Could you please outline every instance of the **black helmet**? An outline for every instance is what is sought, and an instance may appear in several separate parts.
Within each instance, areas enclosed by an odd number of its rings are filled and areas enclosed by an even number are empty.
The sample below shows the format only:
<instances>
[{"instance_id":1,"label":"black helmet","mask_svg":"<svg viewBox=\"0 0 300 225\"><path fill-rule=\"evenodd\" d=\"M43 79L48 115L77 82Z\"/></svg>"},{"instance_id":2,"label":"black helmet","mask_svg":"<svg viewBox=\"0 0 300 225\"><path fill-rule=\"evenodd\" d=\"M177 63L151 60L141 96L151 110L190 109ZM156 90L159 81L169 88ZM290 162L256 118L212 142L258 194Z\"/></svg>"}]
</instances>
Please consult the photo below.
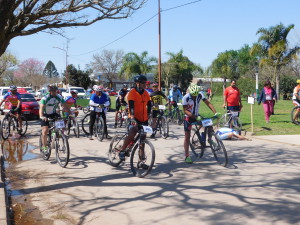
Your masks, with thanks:
<instances>
[{"instance_id":1,"label":"black helmet","mask_svg":"<svg viewBox=\"0 0 300 225\"><path fill-rule=\"evenodd\" d=\"M138 83L144 82L148 81L147 80L146 76L142 75L137 75L139 76L134 77L134 82L140 82Z\"/></svg>"},{"instance_id":2,"label":"black helmet","mask_svg":"<svg viewBox=\"0 0 300 225\"><path fill-rule=\"evenodd\" d=\"M13 85L11 85L9 89L12 91L16 91L17 90L17 86Z\"/></svg>"},{"instance_id":3,"label":"black helmet","mask_svg":"<svg viewBox=\"0 0 300 225\"><path fill-rule=\"evenodd\" d=\"M57 91L58 89L56 85L49 85L48 88L49 91Z\"/></svg>"}]
</instances>

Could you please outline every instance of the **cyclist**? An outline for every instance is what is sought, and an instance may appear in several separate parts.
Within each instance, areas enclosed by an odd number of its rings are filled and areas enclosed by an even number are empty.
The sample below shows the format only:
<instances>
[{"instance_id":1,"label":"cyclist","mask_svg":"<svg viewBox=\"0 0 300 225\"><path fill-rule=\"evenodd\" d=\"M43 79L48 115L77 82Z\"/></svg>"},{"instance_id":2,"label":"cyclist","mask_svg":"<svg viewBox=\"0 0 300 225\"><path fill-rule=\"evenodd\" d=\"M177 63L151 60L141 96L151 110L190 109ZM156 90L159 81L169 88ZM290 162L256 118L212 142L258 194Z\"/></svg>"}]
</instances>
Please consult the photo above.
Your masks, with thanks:
<instances>
[{"instance_id":1,"label":"cyclist","mask_svg":"<svg viewBox=\"0 0 300 225\"><path fill-rule=\"evenodd\" d=\"M198 84L193 83L192 82L188 88L188 93L184 96L182 100L183 108L185 115L184 126L185 136L184 140L185 160L186 163L192 163L192 160L189 154L189 147L191 130L192 126L191 123L196 122L199 113L200 103L201 99L208 107L212 112L216 114L216 111L214 107L205 97L204 93L200 91L200 87L196 85Z\"/></svg>"},{"instance_id":2,"label":"cyclist","mask_svg":"<svg viewBox=\"0 0 300 225\"><path fill-rule=\"evenodd\" d=\"M151 110L151 104L150 97L147 91L145 91L145 84L147 80L146 76L142 75L139 75L134 78L135 86L129 93L128 95L129 111L129 118L132 120L128 129L128 135L125 139L120 153L120 159L123 160L125 159L125 152L126 148L129 144L129 143L133 141L136 134L138 130L138 126L136 125L148 125L148 115L150 114ZM148 166L142 163L141 167L146 169L149 167Z\"/></svg>"},{"instance_id":3,"label":"cyclist","mask_svg":"<svg viewBox=\"0 0 300 225\"><path fill-rule=\"evenodd\" d=\"M19 133L23 132L22 131L22 122L20 114L21 114L21 95L17 92L17 88L15 85L11 85L9 89L10 91L5 94L2 101L0 102L0 106L2 105L4 101L8 101L11 112L16 113L16 116L18 120L19 124L19 129L20 127Z\"/></svg>"},{"instance_id":4,"label":"cyclist","mask_svg":"<svg viewBox=\"0 0 300 225\"><path fill-rule=\"evenodd\" d=\"M69 113L70 113L69 109L66 104L62 96L56 93L58 89L56 85L49 85L48 88L49 93L47 95L43 96L40 102L40 106L39 113L41 121L42 135L42 149L46 155L48 153L47 140L47 136L49 129L49 123L48 118L52 118L50 119L56 118L61 116L56 112L57 107L58 108L59 104L62 104L63 108Z\"/></svg>"},{"instance_id":5,"label":"cyclist","mask_svg":"<svg viewBox=\"0 0 300 225\"><path fill-rule=\"evenodd\" d=\"M90 122L89 126L90 136L90 140L93 140L93 129L96 118L96 113L99 112L100 112L100 116L102 116L104 123L104 132L106 135L106 139L111 139L111 138L108 134L107 130L106 117L106 109L100 109L99 106L101 105L105 105L103 106L108 107L110 104L109 98L107 94L103 92L103 87L101 86L94 86L94 92L96 93L92 94L92 95L89 102L90 108Z\"/></svg>"},{"instance_id":6,"label":"cyclist","mask_svg":"<svg viewBox=\"0 0 300 225\"><path fill-rule=\"evenodd\" d=\"M177 107L177 103L182 99L182 95L177 85L174 85L170 92L168 97L169 103L169 115L171 112L172 105L175 109Z\"/></svg>"},{"instance_id":7,"label":"cyclist","mask_svg":"<svg viewBox=\"0 0 300 225\"><path fill-rule=\"evenodd\" d=\"M251 141L251 139L247 138L246 137L239 134L239 132L231 128L224 127L217 130L216 134L220 140L226 140L234 138L236 138L240 140L247 140Z\"/></svg>"},{"instance_id":8,"label":"cyclist","mask_svg":"<svg viewBox=\"0 0 300 225\"><path fill-rule=\"evenodd\" d=\"M71 96L66 96L65 99L64 99L68 108L71 109L72 105L73 106L76 108L82 107L79 105L77 105L77 101L78 91L76 90L72 90L71 92ZM64 110L65 117L68 117L68 112L67 114L66 110ZM75 112L75 117L79 116L78 115L78 112Z\"/></svg>"},{"instance_id":9,"label":"cyclist","mask_svg":"<svg viewBox=\"0 0 300 225\"><path fill-rule=\"evenodd\" d=\"M300 106L300 79L298 79L297 82L297 86L294 88L292 100L293 100L293 104L296 106ZM294 115L294 118L292 119L297 120L298 116L299 112L300 114L300 109L298 109Z\"/></svg>"},{"instance_id":10,"label":"cyclist","mask_svg":"<svg viewBox=\"0 0 300 225\"><path fill-rule=\"evenodd\" d=\"M162 99L164 98L167 102L168 100L164 93L163 92L158 90L158 85L157 83L153 83L152 86L153 91L150 95L151 100L153 104L152 109L152 123L151 125L153 129L156 129L157 116L160 112L159 109L159 105L161 105L163 104ZM155 133L153 133L150 137L150 138L154 138L155 137Z\"/></svg>"},{"instance_id":11,"label":"cyclist","mask_svg":"<svg viewBox=\"0 0 300 225\"><path fill-rule=\"evenodd\" d=\"M127 84L123 84L123 86L121 90L120 90L116 99L116 105L115 122L115 126L114 126L116 129L117 125L117 117L119 110L121 106L121 105L125 105L126 106L127 104L125 100L125 96L127 95L128 91L128 89L127 91L128 86Z\"/></svg>"},{"instance_id":12,"label":"cyclist","mask_svg":"<svg viewBox=\"0 0 300 225\"><path fill-rule=\"evenodd\" d=\"M154 92L153 91L150 87L150 83L151 85L150 81L146 81L146 85L145 89L149 94L150 96L150 93Z\"/></svg>"}]
</instances>

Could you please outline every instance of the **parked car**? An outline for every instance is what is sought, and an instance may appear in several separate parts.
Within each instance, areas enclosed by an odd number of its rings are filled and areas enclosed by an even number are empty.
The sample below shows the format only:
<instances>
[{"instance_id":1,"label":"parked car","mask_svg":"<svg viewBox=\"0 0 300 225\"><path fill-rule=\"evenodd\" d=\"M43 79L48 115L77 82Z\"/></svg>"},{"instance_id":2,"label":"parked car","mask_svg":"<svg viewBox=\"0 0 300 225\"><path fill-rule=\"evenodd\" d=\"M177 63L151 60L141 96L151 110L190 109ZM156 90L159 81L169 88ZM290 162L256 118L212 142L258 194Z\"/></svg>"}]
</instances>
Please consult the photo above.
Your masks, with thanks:
<instances>
[{"instance_id":1,"label":"parked car","mask_svg":"<svg viewBox=\"0 0 300 225\"><path fill-rule=\"evenodd\" d=\"M68 96L71 96L71 91L73 90L77 90L78 94L78 99L83 98L84 98L85 94L85 89L81 87L70 87L66 89L66 91L61 93L64 98Z\"/></svg>"},{"instance_id":2,"label":"parked car","mask_svg":"<svg viewBox=\"0 0 300 225\"><path fill-rule=\"evenodd\" d=\"M9 91L9 87L0 87L0 101L2 101L5 94ZM1 111L1 115L3 115L3 111L5 104L2 104L0 109Z\"/></svg>"},{"instance_id":3,"label":"parked car","mask_svg":"<svg viewBox=\"0 0 300 225\"><path fill-rule=\"evenodd\" d=\"M48 92L47 89L41 89L37 91L35 96L40 99L41 98Z\"/></svg>"},{"instance_id":4,"label":"parked car","mask_svg":"<svg viewBox=\"0 0 300 225\"><path fill-rule=\"evenodd\" d=\"M20 93L21 97L21 100L22 112L26 117L35 119L39 119L39 104L32 94L28 93Z\"/></svg>"}]
</instances>

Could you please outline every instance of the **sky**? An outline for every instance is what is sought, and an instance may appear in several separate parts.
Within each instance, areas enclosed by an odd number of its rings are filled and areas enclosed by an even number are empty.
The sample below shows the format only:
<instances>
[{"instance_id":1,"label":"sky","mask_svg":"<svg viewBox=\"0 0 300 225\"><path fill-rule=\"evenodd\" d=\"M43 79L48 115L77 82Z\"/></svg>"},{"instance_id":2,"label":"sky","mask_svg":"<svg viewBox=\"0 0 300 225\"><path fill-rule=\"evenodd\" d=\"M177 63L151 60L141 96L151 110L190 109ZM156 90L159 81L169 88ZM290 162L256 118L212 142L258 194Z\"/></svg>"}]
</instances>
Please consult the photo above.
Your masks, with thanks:
<instances>
[{"instance_id":1,"label":"sky","mask_svg":"<svg viewBox=\"0 0 300 225\"><path fill-rule=\"evenodd\" d=\"M295 27L290 33L288 37L291 44L300 44L300 0L204 0L200 1L194 0L160 0L161 16L161 45L162 63L168 60L167 52L177 53L182 49L185 56L195 63L207 68L217 58L218 54L227 50L238 50L246 44L251 45L257 41L259 36L255 34L259 28L268 28L282 23L286 26L294 23ZM73 64L76 68L84 69L92 60L93 54L99 54L104 50L122 50L126 53L133 52L140 54L147 50L150 56L158 57L158 0L148 0L144 7L137 11L129 18L121 20L103 20L87 27L68 28L64 30L66 36L70 39L68 51L68 64ZM44 32L28 36L18 37L11 40L8 50L21 61L31 58L35 58L45 64L50 60L54 63L59 73L64 71L66 64L66 49L67 43L66 39L58 35L51 35Z\"/></svg>"}]
</instances>

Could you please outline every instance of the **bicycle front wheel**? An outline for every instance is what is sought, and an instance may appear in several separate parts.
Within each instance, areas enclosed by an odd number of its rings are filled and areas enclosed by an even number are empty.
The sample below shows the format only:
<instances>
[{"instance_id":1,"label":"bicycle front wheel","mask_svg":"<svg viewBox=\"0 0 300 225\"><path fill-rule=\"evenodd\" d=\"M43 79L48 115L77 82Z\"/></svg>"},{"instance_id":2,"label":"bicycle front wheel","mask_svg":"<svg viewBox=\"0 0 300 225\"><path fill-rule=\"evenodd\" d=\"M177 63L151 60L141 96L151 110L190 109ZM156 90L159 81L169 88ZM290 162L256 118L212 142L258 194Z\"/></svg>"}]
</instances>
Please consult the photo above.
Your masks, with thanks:
<instances>
[{"instance_id":1,"label":"bicycle front wheel","mask_svg":"<svg viewBox=\"0 0 300 225\"><path fill-rule=\"evenodd\" d=\"M1 129L1 134L3 139L6 140L9 136L10 132L9 119L11 118L6 117L2 120Z\"/></svg>"},{"instance_id":2,"label":"bicycle front wheel","mask_svg":"<svg viewBox=\"0 0 300 225\"><path fill-rule=\"evenodd\" d=\"M299 125L300 123L300 106L297 106L293 108L291 112L291 119L292 123L297 124L295 125Z\"/></svg>"},{"instance_id":3,"label":"bicycle front wheel","mask_svg":"<svg viewBox=\"0 0 300 225\"><path fill-rule=\"evenodd\" d=\"M95 124L96 128L96 132L97 138L99 141L103 141L105 133L104 135L104 122L102 118L100 117L97 123Z\"/></svg>"},{"instance_id":4,"label":"bicycle front wheel","mask_svg":"<svg viewBox=\"0 0 300 225\"><path fill-rule=\"evenodd\" d=\"M161 130L163 137L164 138L166 139L169 135L169 124L168 119L164 116L162 116L160 120L161 126Z\"/></svg>"},{"instance_id":5,"label":"bicycle front wheel","mask_svg":"<svg viewBox=\"0 0 300 225\"><path fill-rule=\"evenodd\" d=\"M67 137L61 132L63 131L60 131L56 134L55 143L56 157L57 161L62 168L66 167L69 161L69 157L70 153L69 145Z\"/></svg>"},{"instance_id":6,"label":"bicycle front wheel","mask_svg":"<svg viewBox=\"0 0 300 225\"><path fill-rule=\"evenodd\" d=\"M121 163L122 161L119 156L120 152L124 142L126 135L120 136L122 135L118 135L114 136L110 143L108 154L108 158L110 163L113 167L118 167Z\"/></svg>"},{"instance_id":7,"label":"bicycle front wheel","mask_svg":"<svg viewBox=\"0 0 300 225\"><path fill-rule=\"evenodd\" d=\"M122 118L122 114L123 113L119 112L117 114L117 125L118 127L122 127L122 122L123 124Z\"/></svg>"},{"instance_id":8,"label":"bicycle front wheel","mask_svg":"<svg viewBox=\"0 0 300 225\"><path fill-rule=\"evenodd\" d=\"M23 136L26 134L28 127L28 123L27 118L23 115L21 115L22 125L22 131L21 129L20 135Z\"/></svg>"},{"instance_id":9,"label":"bicycle front wheel","mask_svg":"<svg viewBox=\"0 0 300 225\"><path fill-rule=\"evenodd\" d=\"M89 135L90 118L90 113L89 113L87 114L86 114L82 120L82 128L83 132L87 135Z\"/></svg>"},{"instance_id":10,"label":"bicycle front wheel","mask_svg":"<svg viewBox=\"0 0 300 225\"><path fill-rule=\"evenodd\" d=\"M222 166L226 167L228 163L228 158L226 149L222 141L223 140L220 140L214 132L211 132L211 139L208 140L209 143L213 154L217 162Z\"/></svg>"},{"instance_id":11,"label":"bicycle front wheel","mask_svg":"<svg viewBox=\"0 0 300 225\"><path fill-rule=\"evenodd\" d=\"M193 153L197 158L201 158L202 157L204 153L205 145L203 141L201 139L200 131L194 128L193 131L192 133L191 131L190 143L190 147Z\"/></svg>"},{"instance_id":12,"label":"bicycle front wheel","mask_svg":"<svg viewBox=\"0 0 300 225\"><path fill-rule=\"evenodd\" d=\"M150 141L146 139L145 141L144 139L144 144L137 144L134 148L132 152L130 157L130 161L131 169L134 175L141 178L144 177L151 171L154 164L155 158L155 151L154 147Z\"/></svg>"},{"instance_id":13,"label":"bicycle front wheel","mask_svg":"<svg viewBox=\"0 0 300 225\"><path fill-rule=\"evenodd\" d=\"M87 106L83 108L83 112L86 114L90 111L90 107L88 106Z\"/></svg>"}]
</instances>

